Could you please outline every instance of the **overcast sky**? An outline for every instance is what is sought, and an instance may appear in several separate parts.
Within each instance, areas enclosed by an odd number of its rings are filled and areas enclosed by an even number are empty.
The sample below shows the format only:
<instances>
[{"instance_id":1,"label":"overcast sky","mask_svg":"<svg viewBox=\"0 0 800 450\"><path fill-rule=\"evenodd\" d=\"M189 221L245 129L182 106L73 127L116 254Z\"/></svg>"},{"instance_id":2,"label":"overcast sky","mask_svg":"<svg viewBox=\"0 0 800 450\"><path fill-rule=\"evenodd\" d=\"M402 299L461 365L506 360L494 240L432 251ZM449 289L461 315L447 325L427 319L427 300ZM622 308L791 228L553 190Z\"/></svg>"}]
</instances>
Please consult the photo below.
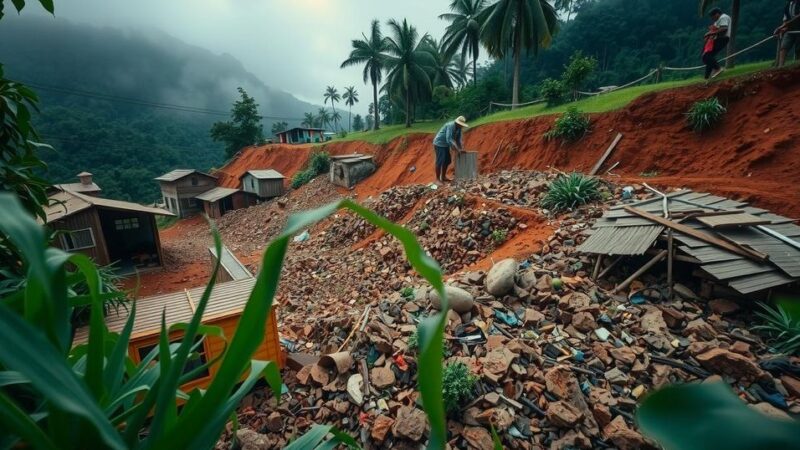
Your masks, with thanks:
<instances>
[{"instance_id":1,"label":"overcast sky","mask_svg":"<svg viewBox=\"0 0 800 450\"><path fill-rule=\"evenodd\" d=\"M325 87L331 83L341 91L343 86L355 85L362 99L361 106L365 109L372 89L363 84L361 70L357 68L343 69L338 67L350 52L350 41L367 31L371 20L375 17L384 23L391 18L407 18L422 33L427 32L439 39L447 23L437 18L439 14L447 11L450 0L137 0L56 0L56 16L100 26L144 28L155 27L188 43L206 48L216 53L229 53L241 61L245 67L269 85L289 92L304 100L320 105ZM29 0L28 9L41 9L37 3Z\"/></svg>"}]
</instances>

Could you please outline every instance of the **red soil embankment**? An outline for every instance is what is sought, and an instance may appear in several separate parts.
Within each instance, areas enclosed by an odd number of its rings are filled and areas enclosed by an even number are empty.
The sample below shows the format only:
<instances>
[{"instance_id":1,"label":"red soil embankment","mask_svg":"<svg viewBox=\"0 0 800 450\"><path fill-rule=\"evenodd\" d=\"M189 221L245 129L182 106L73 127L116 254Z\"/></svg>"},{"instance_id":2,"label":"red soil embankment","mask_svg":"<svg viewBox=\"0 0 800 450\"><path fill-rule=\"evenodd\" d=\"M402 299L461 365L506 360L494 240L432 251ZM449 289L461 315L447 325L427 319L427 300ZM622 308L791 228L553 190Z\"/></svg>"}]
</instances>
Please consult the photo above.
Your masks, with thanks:
<instances>
[{"instance_id":1,"label":"red soil embankment","mask_svg":"<svg viewBox=\"0 0 800 450\"><path fill-rule=\"evenodd\" d=\"M660 186L689 187L740 199L791 217L800 217L800 185L796 182L800 169L800 87L800 69L764 72L753 76L706 85L697 85L644 95L620 110L592 115L592 131L577 143L563 145L559 142L546 140L541 136L552 126L553 116L542 116L524 120L493 123L469 130L465 135L465 147L479 152L480 170L487 172L516 168L538 170L554 167L563 170L589 171L619 131L625 135L600 172L619 162L613 172L629 182L647 181ZM335 142L325 146L326 151L336 154L357 152L375 155L379 168L378 172L357 186L355 191L361 197L374 195L394 185L434 182L431 136L426 134L410 134L382 146L361 142ZM685 113L695 101L717 96L729 110L724 119L714 130L701 134L694 133L686 124Z\"/></svg>"}]
</instances>

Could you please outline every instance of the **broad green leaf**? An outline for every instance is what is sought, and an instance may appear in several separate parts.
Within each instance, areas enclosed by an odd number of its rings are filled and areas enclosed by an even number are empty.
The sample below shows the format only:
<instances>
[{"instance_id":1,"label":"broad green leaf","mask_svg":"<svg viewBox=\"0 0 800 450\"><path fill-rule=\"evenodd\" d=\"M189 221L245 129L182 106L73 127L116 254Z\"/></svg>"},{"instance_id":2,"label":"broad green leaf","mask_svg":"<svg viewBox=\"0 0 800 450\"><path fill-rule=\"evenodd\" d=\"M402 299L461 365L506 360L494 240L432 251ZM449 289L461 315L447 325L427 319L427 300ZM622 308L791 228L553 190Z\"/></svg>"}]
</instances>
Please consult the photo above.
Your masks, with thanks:
<instances>
[{"instance_id":1,"label":"broad green leaf","mask_svg":"<svg viewBox=\"0 0 800 450\"><path fill-rule=\"evenodd\" d=\"M0 303L0 343L0 362L6 367L20 373L29 379L31 384L46 398L53 404L70 413L84 418L95 427L108 447L121 449L125 447L117 432L110 424L85 386L65 363L64 357L50 344L43 334ZM30 351L19 352L24 348Z\"/></svg>"},{"instance_id":2,"label":"broad green leaf","mask_svg":"<svg viewBox=\"0 0 800 450\"><path fill-rule=\"evenodd\" d=\"M637 414L638 423L643 433L658 442L667 450L703 450L714 449L737 450L783 450L800 448L800 423L770 418L747 406L723 382L667 386L647 396L639 408Z\"/></svg>"},{"instance_id":3,"label":"broad green leaf","mask_svg":"<svg viewBox=\"0 0 800 450\"><path fill-rule=\"evenodd\" d=\"M330 425L323 425L315 424L308 432L286 446L284 450L297 450L330 449L334 448L340 444L342 444L350 448L358 448L358 444L352 437ZM329 441L323 442L330 433L333 436Z\"/></svg>"},{"instance_id":4,"label":"broad green leaf","mask_svg":"<svg viewBox=\"0 0 800 450\"><path fill-rule=\"evenodd\" d=\"M0 417L4 426L16 432L30 446L37 449L56 449L58 448L37 424L35 420L15 404L13 400L0 391Z\"/></svg>"}]
</instances>

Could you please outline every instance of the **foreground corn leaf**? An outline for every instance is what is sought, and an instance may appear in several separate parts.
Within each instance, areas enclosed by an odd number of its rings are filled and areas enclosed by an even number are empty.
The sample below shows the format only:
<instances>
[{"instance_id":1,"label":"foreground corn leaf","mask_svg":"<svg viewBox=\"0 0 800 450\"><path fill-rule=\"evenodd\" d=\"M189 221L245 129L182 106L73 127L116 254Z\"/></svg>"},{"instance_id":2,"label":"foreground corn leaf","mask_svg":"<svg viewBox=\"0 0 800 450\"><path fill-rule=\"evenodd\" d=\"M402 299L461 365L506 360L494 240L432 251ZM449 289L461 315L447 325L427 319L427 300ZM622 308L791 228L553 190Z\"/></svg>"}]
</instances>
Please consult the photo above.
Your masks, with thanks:
<instances>
[{"instance_id":1,"label":"foreground corn leaf","mask_svg":"<svg viewBox=\"0 0 800 450\"><path fill-rule=\"evenodd\" d=\"M669 386L659 390L648 396L638 409L637 418L642 432L659 443L667 450L705 450L714 449L737 450L784 450L800 448L800 422L773 419L745 405L724 383L705 383Z\"/></svg>"}]
</instances>

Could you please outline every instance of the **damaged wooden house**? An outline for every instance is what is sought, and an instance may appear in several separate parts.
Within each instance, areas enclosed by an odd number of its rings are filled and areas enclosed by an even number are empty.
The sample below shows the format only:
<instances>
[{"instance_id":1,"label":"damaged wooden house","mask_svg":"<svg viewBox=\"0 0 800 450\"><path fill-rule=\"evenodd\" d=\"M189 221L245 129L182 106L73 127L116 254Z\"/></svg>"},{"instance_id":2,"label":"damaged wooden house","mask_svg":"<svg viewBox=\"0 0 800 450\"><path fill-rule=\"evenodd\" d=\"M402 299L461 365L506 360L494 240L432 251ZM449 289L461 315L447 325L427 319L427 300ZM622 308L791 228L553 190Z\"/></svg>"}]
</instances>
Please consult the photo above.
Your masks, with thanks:
<instances>
[{"instance_id":1,"label":"damaged wooden house","mask_svg":"<svg viewBox=\"0 0 800 450\"><path fill-rule=\"evenodd\" d=\"M182 219L202 211L203 205L196 197L201 194L215 188L217 183L217 178L212 175L195 170L189 169L176 169L154 179L159 182L165 207L174 214Z\"/></svg>"},{"instance_id":2,"label":"damaged wooden house","mask_svg":"<svg viewBox=\"0 0 800 450\"><path fill-rule=\"evenodd\" d=\"M601 279L625 258L645 255L650 258L642 267L617 286L615 291L622 291L636 279L657 264L666 261L668 283L671 289L673 281L673 266L677 263L695 265L693 274L704 280L704 287L733 295L767 297L775 289L794 289L800 279L800 226L795 225L793 220L741 202L710 194L683 190L666 195L654 190L657 194L649 199L613 207L593 225L588 238L577 248L580 252L598 255L592 276Z\"/></svg>"},{"instance_id":3,"label":"damaged wooden house","mask_svg":"<svg viewBox=\"0 0 800 450\"><path fill-rule=\"evenodd\" d=\"M69 252L81 252L92 258L97 264L102 266L114 263L118 271L123 274L162 267L164 262L155 216L173 216L170 212L162 209L144 206L134 203L95 197L67 190L62 190L49 196L50 203L45 209L47 226L60 233L54 244Z\"/></svg>"}]
</instances>

